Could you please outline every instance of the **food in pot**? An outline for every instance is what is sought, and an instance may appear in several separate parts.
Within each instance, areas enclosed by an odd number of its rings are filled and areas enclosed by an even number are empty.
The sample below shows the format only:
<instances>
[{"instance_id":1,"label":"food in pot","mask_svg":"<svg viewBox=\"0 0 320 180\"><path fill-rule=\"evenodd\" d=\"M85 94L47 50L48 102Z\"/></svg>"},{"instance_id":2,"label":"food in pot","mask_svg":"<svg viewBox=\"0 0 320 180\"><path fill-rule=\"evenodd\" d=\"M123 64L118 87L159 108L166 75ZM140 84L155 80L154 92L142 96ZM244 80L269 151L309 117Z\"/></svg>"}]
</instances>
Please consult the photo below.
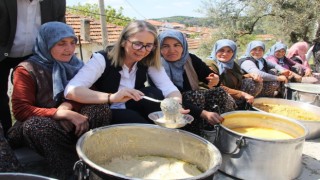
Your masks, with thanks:
<instances>
[{"instance_id":1,"label":"food in pot","mask_svg":"<svg viewBox=\"0 0 320 180\"><path fill-rule=\"evenodd\" d=\"M259 127L241 127L239 128L232 128L231 130L235 131L242 134L249 136L258 137L256 138L271 139L294 139L294 137L284 132L277 130L269 128Z\"/></svg>"},{"instance_id":2,"label":"food in pot","mask_svg":"<svg viewBox=\"0 0 320 180\"><path fill-rule=\"evenodd\" d=\"M157 156L122 156L120 157L112 158L110 162L108 162L102 166L107 169L114 172L131 177L135 178L148 179L181 179L193 177L202 174L202 171L199 170L196 165L191 164L174 158L168 158Z\"/></svg>"},{"instance_id":3,"label":"food in pot","mask_svg":"<svg viewBox=\"0 0 320 180\"><path fill-rule=\"evenodd\" d=\"M172 98L166 98L162 101L161 102L160 107L164 115L162 119L161 117L158 121L162 122L163 121L170 123L178 123L183 121L182 114L180 113L180 109L182 108L179 102L176 100Z\"/></svg>"},{"instance_id":4,"label":"food in pot","mask_svg":"<svg viewBox=\"0 0 320 180\"><path fill-rule=\"evenodd\" d=\"M320 120L319 116L318 118L315 113L298 108L293 106L276 104L258 103L259 104L255 104L254 106L259 109L267 112L285 116L296 119L301 120L319 121Z\"/></svg>"}]
</instances>

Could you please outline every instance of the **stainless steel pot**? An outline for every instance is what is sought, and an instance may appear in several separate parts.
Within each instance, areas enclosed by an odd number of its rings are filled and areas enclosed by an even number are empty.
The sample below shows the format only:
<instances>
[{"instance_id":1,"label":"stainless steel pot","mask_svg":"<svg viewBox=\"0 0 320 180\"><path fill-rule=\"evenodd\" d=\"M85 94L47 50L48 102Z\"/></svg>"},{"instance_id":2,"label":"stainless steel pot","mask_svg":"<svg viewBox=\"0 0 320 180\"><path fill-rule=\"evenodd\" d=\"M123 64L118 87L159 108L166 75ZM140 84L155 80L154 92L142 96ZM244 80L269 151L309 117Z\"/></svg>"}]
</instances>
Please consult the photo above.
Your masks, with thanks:
<instances>
[{"instance_id":1,"label":"stainless steel pot","mask_svg":"<svg viewBox=\"0 0 320 180\"><path fill-rule=\"evenodd\" d=\"M218 150L213 144L198 136L182 130L164 128L155 125L141 124L122 124L118 125L114 125L98 128L85 133L78 141L76 147L77 152L81 160L75 164L76 171L79 175L80 179L90 176L90 173L94 174L103 179L137 179L113 172L100 166L114 157L120 157L124 155L132 156L141 155L153 155L176 158L193 164L203 171L202 174L189 179L208 179L212 180L214 174L220 166L222 161L220 152Z\"/></svg>"},{"instance_id":2,"label":"stainless steel pot","mask_svg":"<svg viewBox=\"0 0 320 180\"><path fill-rule=\"evenodd\" d=\"M318 121L314 121L299 119L295 119L301 122L304 126L306 126L309 132L307 136L306 135L306 139L315 139L320 137L320 107L316 106L310 104L297 101L283 99L275 98L255 98L253 105L252 103L253 109L260 111L266 112L268 112L258 108L258 107L255 105L264 103L266 104L285 105L293 106L315 114L319 117Z\"/></svg>"},{"instance_id":3,"label":"stainless steel pot","mask_svg":"<svg viewBox=\"0 0 320 180\"><path fill-rule=\"evenodd\" d=\"M23 173L0 173L0 180L56 180L56 179L48 177L38 175Z\"/></svg>"},{"instance_id":4,"label":"stainless steel pot","mask_svg":"<svg viewBox=\"0 0 320 180\"><path fill-rule=\"evenodd\" d=\"M243 179L264 179L268 180L272 179L283 180L295 179L300 173L302 168L301 163L303 144L307 133L307 129L302 124L295 120L268 113L253 111L234 111L220 115L225 118L223 122L220 126L216 126L217 132L215 144L221 152L223 161L220 170L232 176ZM247 136L236 132L230 129L242 127L260 127L276 129L287 133L295 137L294 139L280 140L270 140Z\"/></svg>"},{"instance_id":5,"label":"stainless steel pot","mask_svg":"<svg viewBox=\"0 0 320 180\"><path fill-rule=\"evenodd\" d=\"M284 97L287 99L309 103L318 106L320 106L320 84L316 84L296 83L288 83L286 84L285 85L285 90Z\"/></svg>"}]
</instances>

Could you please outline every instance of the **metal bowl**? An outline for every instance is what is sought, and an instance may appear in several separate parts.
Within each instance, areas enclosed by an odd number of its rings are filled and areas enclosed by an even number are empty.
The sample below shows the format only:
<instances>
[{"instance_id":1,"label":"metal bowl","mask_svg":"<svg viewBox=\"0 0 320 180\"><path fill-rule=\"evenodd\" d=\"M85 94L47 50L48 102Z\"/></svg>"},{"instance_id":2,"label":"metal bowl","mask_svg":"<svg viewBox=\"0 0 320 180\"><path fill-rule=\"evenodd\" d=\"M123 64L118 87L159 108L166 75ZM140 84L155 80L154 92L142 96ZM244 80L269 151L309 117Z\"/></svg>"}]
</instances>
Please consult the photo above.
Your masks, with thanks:
<instances>
[{"instance_id":1,"label":"metal bowl","mask_svg":"<svg viewBox=\"0 0 320 180\"><path fill-rule=\"evenodd\" d=\"M304 110L304 111L311 112L315 114L319 117L319 120L318 121L314 121L299 119L295 119L301 122L304 126L306 126L309 131L309 133L306 137L306 139L312 139L319 138L320 136L320 107L298 101L289 100L276 98L255 98L254 102L252 105L253 109L260 111L269 113L269 112L258 108L257 105L258 104L263 104L263 103L267 104L284 105L297 107Z\"/></svg>"},{"instance_id":2,"label":"metal bowl","mask_svg":"<svg viewBox=\"0 0 320 180\"><path fill-rule=\"evenodd\" d=\"M148 116L151 120L155 122L155 124L156 124L163 127L170 128L180 128L185 126L186 125L191 123L194 119L191 115L187 114L182 115L182 119L181 121L177 123L173 123L164 121L160 121L160 120L164 115L162 111L159 111L151 113Z\"/></svg>"}]
</instances>

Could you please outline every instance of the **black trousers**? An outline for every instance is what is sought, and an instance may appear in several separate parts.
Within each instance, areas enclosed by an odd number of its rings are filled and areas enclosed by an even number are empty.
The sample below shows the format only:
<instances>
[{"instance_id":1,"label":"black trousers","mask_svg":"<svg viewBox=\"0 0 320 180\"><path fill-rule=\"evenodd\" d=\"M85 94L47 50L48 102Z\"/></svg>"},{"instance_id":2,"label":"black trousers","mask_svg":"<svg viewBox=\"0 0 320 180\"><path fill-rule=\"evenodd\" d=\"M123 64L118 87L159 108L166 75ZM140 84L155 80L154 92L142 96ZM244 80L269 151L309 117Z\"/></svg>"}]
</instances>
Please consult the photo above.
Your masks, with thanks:
<instances>
[{"instance_id":1,"label":"black trousers","mask_svg":"<svg viewBox=\"0 0 320 180\"><path fill-rule=\"evenodd\" d=\"M148 117L149 114L156 111L160 111L161 110L160 105L160 103L158 103L143 99L139 100L141 101L137 101L131 100L127 102L126 103L126 109L111 109L112 113L112 124L133 123L154 123ZM162 100L164 98L161 91L158 89L154 87L149 86L139 90L145 94L147 96Z\"/></svg>"},{"instance_id":2,"label":"black trousers","mask_svg":"<svg viewBox=\"0 0 320 180\"><path fill-rule=\"evenodd\" d=\"M0 62L0 121L3 127L4 134L6 137L8 129L12 126L12 122L9 104L8 87L8 83L13 83L9 81L8 82L10 71L11 69L15 68L18 64L24 60L31 56L25 56L27 57L13 58L7 58Z\"/></svg>"}]
</instances>

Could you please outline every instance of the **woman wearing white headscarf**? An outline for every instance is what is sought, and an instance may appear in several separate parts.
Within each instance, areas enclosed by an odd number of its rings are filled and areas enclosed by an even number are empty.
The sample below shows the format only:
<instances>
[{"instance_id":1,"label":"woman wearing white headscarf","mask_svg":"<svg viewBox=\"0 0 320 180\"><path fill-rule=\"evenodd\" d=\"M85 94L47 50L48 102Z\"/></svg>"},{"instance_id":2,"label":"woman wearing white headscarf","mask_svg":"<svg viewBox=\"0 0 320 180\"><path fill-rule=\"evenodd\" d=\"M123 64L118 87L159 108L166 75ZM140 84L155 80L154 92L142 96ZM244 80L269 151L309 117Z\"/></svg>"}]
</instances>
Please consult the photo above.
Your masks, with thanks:
<instances>
[{"instance_id":1,"label":"woman wearing white headscarf","mask_svg":"<svg viewBox=\"0 0 320 180\"><path fill-rule=\"evenodd\" d=\"M9 130L8 135L9 143L13 145L25 144L46 158L54 176L60 179L68 179L73 173L73 165L78 159L75 147L77 141L80 135L92 128L108 125L111 118L111 114L108 105L90 105L81 107L81 105L64 99L63 94L64 89L68 82L78 71L83 66L83 62L78 59L74 54L77 39L72 28L64 23L58 22L51 22L43 24L40 28L33 51L34 55L27 60L20 63L14 71L12 102L13 113L17 121L15 125Z\"/></svg>"},{"instance_id":2,"label":"woman wearing white headscarf","mask_svg":"<svg viewBox=\"0 0 320 180\"><path fill-rule=\"evenodd\" d=\"M265 60L263 57L265 49L265 44L261 41L252 41L247 45L247 49L245 54L244 57L239 60L239 64L242 70L246 73L255 73L261 76L263 80L263 88L261 92L258 96L263 97L273 97L277 95L278 95L281 90L280 86L280 82L282 82L287 83L288 81L287 77L289 77L290 73L290 71L278 65Z\"/></svg>"},{"instance_id":3,"label":"woman wearing white headscarf","mask_svg":"<svg viewBox=\"0 0 320 180\"><path fill-rule=\"evenodd\" d=\"M218 85L219 81L219 76L212 71L204 62L195 55L188 52L188 46L186 38L180 31L174 30L167 30L160 33L158 37L160 42L161 60L166 72L172 81L178 88L181 92L183 96L183 105L188 109L190 109L190 114L196 119L192 123L184 128L184 129L194 133L200 135L203 128L209 128L213 125L222 121L222 117L217 113L222 113L234 110L235 104L231 96L226 93L222 87L213 87ZM199 82L202 82L208 85L211 89L201 90L199 88Z\"/></svg>"},{"instance_id":4,"label":"woman wearing white headscarf","mask_svg":"<svg viewBox=\"0 0 320 180\"><path fill-rule=\"evenodd\" d=\"M231 40L227 39L221 39L216 42L214 46L210 57L211 59L205 61L208 66L216 73L220 75L221 86L235 99L239 108L245 108L245 102L253 103L254 97L258 95L262 89L262 78L258 75L253 73L251 74L245 74L241 71L240 67L235 61L236 56L237 52L237 46L235 42Z\"/></svg>"}]
</instances>

